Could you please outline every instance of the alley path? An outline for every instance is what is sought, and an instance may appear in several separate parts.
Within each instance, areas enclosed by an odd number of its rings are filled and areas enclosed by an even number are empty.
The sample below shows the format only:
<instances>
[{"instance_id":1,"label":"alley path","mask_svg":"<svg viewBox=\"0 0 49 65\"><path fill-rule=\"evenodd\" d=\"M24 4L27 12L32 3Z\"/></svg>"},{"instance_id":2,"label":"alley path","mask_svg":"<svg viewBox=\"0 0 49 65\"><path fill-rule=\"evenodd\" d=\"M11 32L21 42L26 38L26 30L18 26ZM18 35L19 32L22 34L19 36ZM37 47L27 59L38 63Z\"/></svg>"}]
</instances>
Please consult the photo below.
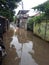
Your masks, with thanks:
<instances>
[{"instance_id":1,"label":"alley path","mask_svg":"<svg viewBox=\"0 0 49 65\"><path fill-rule=\"evenodd\" d=\"M4 42L6 47L7 55L3 60L3 65L49 65L49 43L46 42L34 36L33 36L32 32L27 31L23 29L18 29L20 28L15 27L12 25L11 24L10 29L11 30L7 31L8 32L4 34Z\"/></svg>"}]
</instances>

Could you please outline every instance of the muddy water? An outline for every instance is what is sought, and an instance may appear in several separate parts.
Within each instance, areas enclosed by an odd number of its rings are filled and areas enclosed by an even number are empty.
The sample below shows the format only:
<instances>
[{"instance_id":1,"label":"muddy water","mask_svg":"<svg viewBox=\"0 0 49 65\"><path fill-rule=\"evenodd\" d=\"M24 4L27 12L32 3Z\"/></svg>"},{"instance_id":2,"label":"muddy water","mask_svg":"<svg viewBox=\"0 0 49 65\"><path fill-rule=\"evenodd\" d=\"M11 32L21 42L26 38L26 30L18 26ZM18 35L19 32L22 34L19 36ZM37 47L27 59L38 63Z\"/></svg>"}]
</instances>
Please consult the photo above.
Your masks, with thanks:
<instances>
[{"instance_id":1,"label":"muddy water","mask_svg":"<svg viewBox=\"0 0 49 65\"><path fill-rule=\"evenodd\" d=\"M9 33L8 31L6 35L5 33L5 39L6 43L5 44L6 46L7 56L4 61L4 63L3 61L4 65L49 65L49 44L38 38L34 36L33 36L32 32L27 31L23 29L18 28L11 25L12 26L10 26L12 30L13 28L13 35L11 31ZM11 34L12 34L12 35L11 36Z\"/></svg>"}]
</instances>

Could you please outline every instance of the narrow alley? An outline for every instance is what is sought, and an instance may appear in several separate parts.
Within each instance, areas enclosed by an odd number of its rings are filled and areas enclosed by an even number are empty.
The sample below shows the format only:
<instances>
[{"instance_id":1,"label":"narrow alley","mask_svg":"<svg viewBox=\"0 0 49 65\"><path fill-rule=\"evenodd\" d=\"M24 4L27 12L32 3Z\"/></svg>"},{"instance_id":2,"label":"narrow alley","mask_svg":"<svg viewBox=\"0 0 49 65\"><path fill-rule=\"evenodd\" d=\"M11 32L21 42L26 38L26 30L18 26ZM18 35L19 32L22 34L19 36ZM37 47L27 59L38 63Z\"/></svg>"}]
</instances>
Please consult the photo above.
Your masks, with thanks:
<instances>
[{"instance_id":1,"label":"narrow alley","mask_svg":"<svg viewBox=\"0 0 49 65\"><path fill-rule=\"evenodd\" d=\"M6 47L7 55L3 60L3 64L6 65L49 65L49 43L46 42L42 40L37 37L33 36L32 32L24 30L25 29L22 29L18 28L13 26L15 25L10 25L10 30L5 33L4 36L4 42Z\"/></svg>"}]
</instances>

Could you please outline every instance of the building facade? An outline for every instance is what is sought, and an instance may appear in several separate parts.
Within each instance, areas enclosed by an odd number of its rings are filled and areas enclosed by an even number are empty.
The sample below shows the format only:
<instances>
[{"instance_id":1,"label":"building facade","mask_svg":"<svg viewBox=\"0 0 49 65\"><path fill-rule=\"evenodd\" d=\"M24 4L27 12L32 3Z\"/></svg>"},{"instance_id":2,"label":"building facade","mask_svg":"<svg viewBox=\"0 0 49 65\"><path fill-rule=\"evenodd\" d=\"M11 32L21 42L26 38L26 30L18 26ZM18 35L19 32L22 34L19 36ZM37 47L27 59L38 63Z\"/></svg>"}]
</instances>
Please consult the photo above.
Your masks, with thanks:
<instances>
[{"instance_id":1,"label":"building facade","mask_svg":"<svg viewBox=\"0 0 49 65\"><path fill-rule=\"evenodd\" d=\"M29 10L19 10L19 11L17 15L17 26L21 28L27 29L27 24L28 16L30 15L26 14L28 11Z\"/></svg>"}]
</instances>

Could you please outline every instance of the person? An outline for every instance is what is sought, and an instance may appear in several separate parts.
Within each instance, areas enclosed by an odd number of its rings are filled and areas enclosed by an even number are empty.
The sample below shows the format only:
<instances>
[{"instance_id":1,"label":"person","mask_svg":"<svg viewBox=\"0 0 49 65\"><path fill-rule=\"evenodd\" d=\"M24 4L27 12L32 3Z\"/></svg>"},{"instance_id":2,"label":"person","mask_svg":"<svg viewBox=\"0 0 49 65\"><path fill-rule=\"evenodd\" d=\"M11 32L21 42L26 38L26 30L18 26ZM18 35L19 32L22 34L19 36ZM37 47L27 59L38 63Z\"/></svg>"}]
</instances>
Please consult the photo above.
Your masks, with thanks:
<instances>
[{"instance_id":1,"label":"person","mask_svg":"<svg viewBox=\"0 0 49 65\"><path fill-rule=\"evenodd\" d=\"M5 47L3 43L2 39L0 39L0 52L2 52L2 56L8 55L7 54L5 50Z\"/></svg>"}]
</instances>

